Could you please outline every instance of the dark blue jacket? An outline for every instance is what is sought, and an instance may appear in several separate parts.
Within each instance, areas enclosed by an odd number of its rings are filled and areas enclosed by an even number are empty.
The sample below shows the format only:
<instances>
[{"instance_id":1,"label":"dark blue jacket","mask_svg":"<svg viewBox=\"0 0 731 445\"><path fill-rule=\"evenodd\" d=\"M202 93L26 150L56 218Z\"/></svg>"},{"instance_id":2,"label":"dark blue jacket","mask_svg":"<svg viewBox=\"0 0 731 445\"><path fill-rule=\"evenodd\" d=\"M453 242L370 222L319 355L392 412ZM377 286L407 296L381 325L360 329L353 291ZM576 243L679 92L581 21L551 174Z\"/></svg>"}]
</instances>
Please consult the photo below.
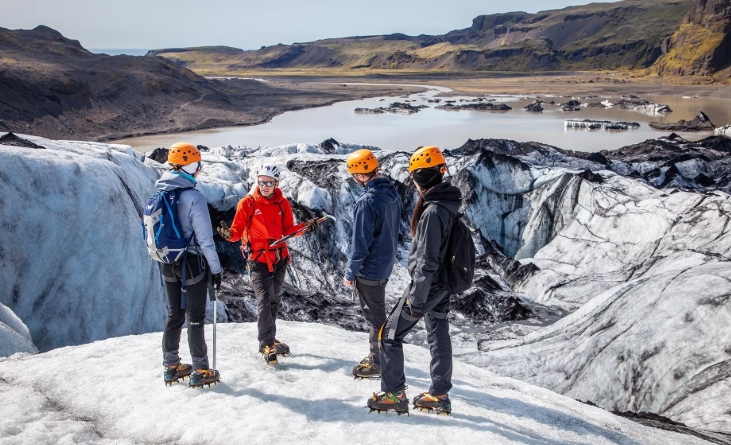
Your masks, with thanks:
<instances>
[{"instance_id":1,"label":"dark blue jacket","mask_svg":"<svg viewBox=\"0 0 731 445\"><path fill-rule=\"evenodd\" d=\"M384 177L377 177L366 184L364 193L356 202L354 210L351 255L345 271L345 278L352 282L356 276L371 280L382 280L390 277L395 263L401 217L401 200L392 181Z\"/></svg>"}]
</instances>

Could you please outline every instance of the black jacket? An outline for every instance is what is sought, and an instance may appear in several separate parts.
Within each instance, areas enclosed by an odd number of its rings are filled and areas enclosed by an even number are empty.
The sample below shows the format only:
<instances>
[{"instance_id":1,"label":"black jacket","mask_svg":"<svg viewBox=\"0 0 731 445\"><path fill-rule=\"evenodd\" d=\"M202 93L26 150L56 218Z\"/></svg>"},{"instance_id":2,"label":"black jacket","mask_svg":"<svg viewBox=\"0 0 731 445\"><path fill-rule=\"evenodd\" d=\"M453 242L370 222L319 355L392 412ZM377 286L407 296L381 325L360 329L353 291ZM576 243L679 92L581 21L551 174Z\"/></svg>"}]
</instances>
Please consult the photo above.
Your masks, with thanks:
<instances>
[{"instance_id":1,"label":"black jacket","mask_svg":"<svg viewBox=\"0 0 731 445\"><path fill-rule=\"evenodd\" d=\"M441 285L439 277L439 270L444 260L455 214L456 216L462 203L461 190L447 182L443 182L434 186L425 193L424 198L425 208L418 223L416 232L413 237L409 255L408 268L412 282L408 298L410 305L415 311L422 313L430 288L437 285Z\"/></svg>"}]
</instances>

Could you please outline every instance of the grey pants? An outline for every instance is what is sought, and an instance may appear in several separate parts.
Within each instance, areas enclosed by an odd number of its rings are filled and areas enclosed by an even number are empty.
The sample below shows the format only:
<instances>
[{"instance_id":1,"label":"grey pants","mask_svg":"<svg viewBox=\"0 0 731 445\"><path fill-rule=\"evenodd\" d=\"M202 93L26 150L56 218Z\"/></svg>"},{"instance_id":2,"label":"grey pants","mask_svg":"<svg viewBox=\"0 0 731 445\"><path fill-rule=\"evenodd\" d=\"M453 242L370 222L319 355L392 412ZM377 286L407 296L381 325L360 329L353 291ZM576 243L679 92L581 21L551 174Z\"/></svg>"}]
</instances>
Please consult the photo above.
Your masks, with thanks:
<instances>
[{"instance_id":1,"label":"grey pants","mask_svg":"<svg viewBox=\"0 0 731 445\"><path fill-rule=\"evenodd\" d=\"M257 261L249 262L252 286L257 299L258 309L258 338L260 347L273 345L276 337L276 320L281 300L281 292L285 277L287 265L290 259L286 258L273 265L274 272L269 272L267 264Z\"/></svg>"},{"instance_id":2,"label":"grey pants","mask_svg":"<svg viewBox=\"0 0 731 445\"><path fill-rule=\"evenodd\" d=\"M433 395L442 395L448 393L452 386L451 382L452 372L452 349L447 316L449 309L450 298L446 291L441 285L437 284L430 289L425 306L423 310L428 312L423 316L426 326L431 356L430 372L432 383L428 392ZM398 305L388 318L384 326L382 334L381 365L381 391L396 393L404 390L406 385L404 369L403 340L420 319L411 316L410 307L406 303L400 311ZM402 299L403 301L411 288L407 287ZM395 334L391 339L389 333L395 327Z\"/></svg>"},{"instance_id":3,"label":"grey pants","mask_svg":"<svg viewBox=\"0 0 731 445\"><path fill-rule=\"evenodd\" d=\"M379 365L380 361L379 340L378 338L379 332L386 320L385 307L385 289L389 279L379 280L369 280L359 277L355 277L355 292L359 298L360 303L364 316L369 323L370 345L370 356L372 363Z\"/></svg>"},{"instance_id":4,"label":"grey pants","mask_svg":"<svg viewBox=\"0 0 731 445\"><path fill-rule=\"evenodd\" d=\"M187 320L188 343L194 369L208 369L209 364L204 334L204 324L206 311L207 291L207 280L203 280L195 284L187 284L185 300L186 304L185 309L181 309L182 284L182 273L181 264L163 264L161 270L164 278L168 304L168 313L163 334L163 366L172 366L180 364L179 347L183 323ZM188 280L199 275L206 270L207 265L204 259L197 255L188 253L186 264L186 279Z\"/></svg>"}]
</instances>

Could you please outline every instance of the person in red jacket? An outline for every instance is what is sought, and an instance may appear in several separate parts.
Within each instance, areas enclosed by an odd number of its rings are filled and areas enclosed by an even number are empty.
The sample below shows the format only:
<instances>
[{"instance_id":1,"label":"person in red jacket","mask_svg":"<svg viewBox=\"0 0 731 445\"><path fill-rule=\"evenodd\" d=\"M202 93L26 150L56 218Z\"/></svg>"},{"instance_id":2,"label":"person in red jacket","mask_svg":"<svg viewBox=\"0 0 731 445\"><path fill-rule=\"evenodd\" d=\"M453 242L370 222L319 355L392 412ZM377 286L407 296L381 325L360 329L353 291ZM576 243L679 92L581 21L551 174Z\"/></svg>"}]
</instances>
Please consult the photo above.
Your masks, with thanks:
<instances>
[{"instance_id":1,"label":"person in red jacket","mask_svg":"<svg viewBox=\"0 0 731 445\"><path fill-rule=\"evenodd\" d=\"M258 338L261 352L269 363L276 363L278 354L285 355L290 352L289 346L276 339L276 320L281 300L281 291L289 261L289 254L286 244L271 245L272 242L306 227L306 233L315 229L319 223L317 218L295 225L290 203L278 187L280 172L276 165L264 165L257 172L257 186L253 188L251 193L239 201L231 228L221 227L217 230L227 241L234 242L241 240L247 251L247 261L250 272L251 282L258 304Z\"/></svg>"}]
</instances>

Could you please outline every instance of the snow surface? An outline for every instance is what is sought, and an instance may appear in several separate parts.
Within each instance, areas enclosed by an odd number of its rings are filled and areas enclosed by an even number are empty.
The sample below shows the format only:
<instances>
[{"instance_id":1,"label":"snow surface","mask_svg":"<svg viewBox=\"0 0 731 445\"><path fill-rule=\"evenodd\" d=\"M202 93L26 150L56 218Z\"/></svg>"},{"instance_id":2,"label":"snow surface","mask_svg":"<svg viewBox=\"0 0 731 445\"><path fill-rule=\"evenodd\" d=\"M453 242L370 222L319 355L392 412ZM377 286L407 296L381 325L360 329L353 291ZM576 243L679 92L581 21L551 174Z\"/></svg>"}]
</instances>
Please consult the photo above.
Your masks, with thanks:
<instances>
[{"instance_id":1,"label":"snow surface","mask_svg":"<svg viewBox=\"0 0 731 445\"><path fill-rule=\"evenodd\" d=\"M282 338L290 344L295 355L283 359L277 368L265 364L257 350L255 323L219 325L218 335L218 364L223 382L210 388L189 389L186 382L169 387L164 386L160 361L160 333L115 338L80 346L62 348L36 355L19 355L0 360L0 441L7 444L108 443L122 444L133 443L220 444L243 443L338 443L383 444L389 437L404 441L419 437L436 443L489 444L601 445L606 444L707 444L699 438L650 428L551 392L459 362L454 363L453 416L441 416L413 411L410 416L368 413L365 400L380 387L378 381L354 380L349 372L360 356L352 352L352 345L367 343L367 335L316 324L280 322ZM429 351L406 344L405 355L410 398L429 388ZM66 370L70 364L83 364L83 371Z\"/></svg>"},{"instance_id":2,"label":"snow surface","mask_svg":"<svg viewBox=\"0 0 731 445\"><path fill-rule=\"evenodd\" d=\"M46 149L0 146L2 190L0 205L4 211L0 214L2 257L0 271L0 303L8 307L28 328L35 345L42 350L122 335L159 330L166 311L158 269L149 258L141 241L141 212L144 201L152 192L158 173L141 162L141 156L126 146L84 142L56 141L21 135Z\"/></svg>"}]
</instances>

